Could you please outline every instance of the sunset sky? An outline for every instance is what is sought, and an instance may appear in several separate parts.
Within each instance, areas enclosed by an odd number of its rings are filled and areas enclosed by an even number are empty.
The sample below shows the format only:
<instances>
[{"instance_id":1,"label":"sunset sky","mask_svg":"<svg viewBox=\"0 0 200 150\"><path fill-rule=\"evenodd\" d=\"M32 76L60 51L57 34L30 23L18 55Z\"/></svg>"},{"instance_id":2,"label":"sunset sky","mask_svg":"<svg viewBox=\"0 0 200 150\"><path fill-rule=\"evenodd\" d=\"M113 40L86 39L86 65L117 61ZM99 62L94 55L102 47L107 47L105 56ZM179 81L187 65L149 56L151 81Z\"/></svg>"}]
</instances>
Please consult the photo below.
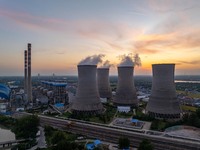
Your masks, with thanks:
<instances>
[{"instance_id":1,"label":"sunset sky","mask_svg":"<svg viewBox=\"0 0 200 150\"><path fill-rule=\"evenodd\" d=\"M14 0L0 0L0 76L11 75L23 75L24 50L27 49L27 43L32 43L32 75L36 75L39 73L42 75L50 75L54 73L57 75L77 75L77 69L76 67L79 62L86 57L92 55L105 54L104 60L108 60L116 66L120 61L118 56L131 53L135 54L138 53L142 62L142 67L135 67L135 75L151 75L151 64L158 63L176 63L176 75L200 75L200 0L106 0ZM111 74L116 74L117 70L116 67L111 67Z\"/></svg>"}]
</instances>

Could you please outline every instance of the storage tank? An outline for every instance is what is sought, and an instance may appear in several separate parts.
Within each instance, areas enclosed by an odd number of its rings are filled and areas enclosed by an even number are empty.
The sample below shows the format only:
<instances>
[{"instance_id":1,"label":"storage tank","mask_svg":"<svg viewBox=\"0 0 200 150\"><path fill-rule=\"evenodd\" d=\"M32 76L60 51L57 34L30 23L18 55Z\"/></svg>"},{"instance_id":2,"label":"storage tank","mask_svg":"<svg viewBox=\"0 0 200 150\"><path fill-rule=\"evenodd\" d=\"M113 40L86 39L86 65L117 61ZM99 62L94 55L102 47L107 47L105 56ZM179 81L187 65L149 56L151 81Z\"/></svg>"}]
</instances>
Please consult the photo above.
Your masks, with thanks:
<instances>
[{"instance_id":1,"label":"storage tank","mask_svg":"<svg viewBox=\"0 0 200 150\"><path fill-rule=\"evenodd\" d=\"M99 113L102 111L103 107L100 101L99 93L98 92L96 74L97 70L97 66L95 65L78 65L78 86L75 99L74 100L72 103L72 110L78 112L92 112Z\"/></svg>"},{"instance_id":2,"label":"storage tank","mask_svg":"<svg viewBox=\"0 0 200 150\"><path fill-rule=\"evenodd\" d=\"M52 97L53 95L53 91L48 91L47 94L48 97Z\"/></svg>"},{"instance_id":3,"label":"storage tank","mask_svg":"<svg viewBox=\"0 0 200 150\"><path fill-rule=\"evenodd\" d=\"M157 118L180 118L181 109L180 106L178 99L177 101L175 85L174 80L174 74L175 64L154 64L152 65L153 73L152 86L151 93L148 104L147 105L147 110L150 116Z\"/></svg>"},{"instance_id":4,"label":"storage tank","mask_svg":"<svg viewBox=\"0 0 200 150\"><path fill-rule=\"evenodd\" d=\"M97 71L97 76L98 88L99 94L101 98L111 98L112 96L110 85L109 78L109 68L98 68Z\"/></svg>"},{"instance_id":5,"label":"storage tank","mask_svg":"<svg viewBox=\"0 0 200 150\"><path fill-rule=\"evenodd\" d=\"M43 94L46 95L48 91L48 89L43 89Z\"/></svg>"},{"instance_id":6,"label":"storage tank","mask_svg":"<svg viewBox=\"0 0 200 150\"><path fill-rule=\"evenodd\" d=\"M137 106L138 102L137 99L136 90L134 84L133 74L134 68L133 66L118 66L118 81L117 86L116 95L114 99L114 104L118 105L129 106Z\"/></svg>"}]
</instances>

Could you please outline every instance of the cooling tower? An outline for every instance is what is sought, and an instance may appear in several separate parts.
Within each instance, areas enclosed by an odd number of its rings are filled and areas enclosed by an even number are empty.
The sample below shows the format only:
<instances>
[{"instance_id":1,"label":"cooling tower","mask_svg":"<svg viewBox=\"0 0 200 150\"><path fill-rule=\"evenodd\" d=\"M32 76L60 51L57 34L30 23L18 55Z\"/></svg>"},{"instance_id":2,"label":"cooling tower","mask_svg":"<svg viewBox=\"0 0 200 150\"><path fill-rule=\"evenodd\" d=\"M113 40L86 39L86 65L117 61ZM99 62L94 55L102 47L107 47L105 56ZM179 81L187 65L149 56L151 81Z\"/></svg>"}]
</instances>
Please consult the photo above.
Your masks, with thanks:
<instances>
[{"instance_id":1,"label":"cooling tower","mask_svg":"<svg viewBox=\"0 0 200 150\"><path fill-rule=\"evenodd\" d=\"M27 85L28 83L28 89L27 87L28 91L27 89L28 101L31 102L32 102L32 86L31 71L31 45L32 44L28 43L28 80Z\"/></svg>"},{"instance_id":2,"label":"cooling tower","mask_svg":"<svg viewBox=\"0 0 200 150\"><path fill-rule=\"evenodd\" d=\"M24 53L24 93L27 94L27 50L25 50Z\"/></svg>"},{"instance_id":3,"label":"cooling tower","mask_svg":"<svg viewBox=\"0 0 200 150\"><path fill-rule=\"evenodd\" d=\"M118 66L118 81L117 86L116 97L114 98L114 102L116 105L131 106L137 106L137 99L136 90L134 84L133 73L134 67L132 66Z\"/></svg>"},{"instance_id":4,"label":"cooling tower","mask_svg":"<svg viewBox=\"0 0 200 150\"><path fill-rule=\"evenodd\" d=\"M97 70L97 74L98 88L99 94L101 98L111 98L112 96L112 94L109 82L109 68L98 68Z\"/></svg>"},{"instance_id":5,"label":"cooling tower","mask_svg":"<svg viewBox=\"0 0 200 150\"><path fill-rule=\"evenodd\" d=\"M74 100L72 104L72 110L80 112L86 111L84 112L101 112L103 108L102 104L101 104L97 86L96 73L96 65L78 65L78 86L75 99Z\"/></svg>"},{"instance_id":6,"label":"cooling tower","mask_svg":"<svg viewBox=\"0 0 200 150\"><path fill-rule=\"evenodd\" d=\"M179 103L176 97L176 93L174 79L174 72L175 64L153 64L152 66L153 70L153 74L152 85L151 93L148 104L147 105L147 110L150 116L157 118L180 118L180 115L181 111Z\"/></svg>"}]
</instances>

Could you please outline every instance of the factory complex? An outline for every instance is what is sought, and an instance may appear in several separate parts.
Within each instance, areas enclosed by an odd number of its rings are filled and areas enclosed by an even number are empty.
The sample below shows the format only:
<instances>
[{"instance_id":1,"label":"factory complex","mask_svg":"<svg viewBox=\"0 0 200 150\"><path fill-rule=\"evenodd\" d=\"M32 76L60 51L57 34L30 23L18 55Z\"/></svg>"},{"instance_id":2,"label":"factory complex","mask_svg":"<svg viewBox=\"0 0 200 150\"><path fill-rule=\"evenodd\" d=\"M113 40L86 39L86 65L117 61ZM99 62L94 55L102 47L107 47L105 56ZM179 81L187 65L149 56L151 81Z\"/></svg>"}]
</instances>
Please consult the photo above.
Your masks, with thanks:
<instances>
[{"instance_id":1,"label":"factory complex","mask_svg":"<svg viewBox=\"0 0 200 150\"><path fill-rule=\"evenodd\" d=\"M32 44L28 43L27 48L24 52L24 90L17 94L15 92L15 98L21 96L21 99L23 99L23 106L22 110L27 109L33 108L35 104L40 105L42 104L51 106L52 109L61 113L67 110L73 113L101 114L105 112L105 108L103 106L103 101L107 103L111 103L114 107L118 107L118 110L122 110L122 108L127 112L133 109L138 107L138 103L137 92L134 82L134 62L128 63L126 65L125 58L118 66L118 77L116 89L115 91L112 91L110 84L109 77L109 67L97 67L97 63L95 64L88 62L84 62L84 60L77 65L78 73L78 83L75 88L75 93L71 92L70 88L67 82L63 80L42 80L38 78L37 85L32 88L31 65L31 45ZM174 76L175 64L153 64L152 67L153 71L152 86L151 91L147 105L146 109L146 113L155 118L166 119L177 119L181 117L181 110L179 102L176 96L176 92L174 80ZM1 99L9 99L10 91L11 90L7 87L1 84L0 89L0 93ZM2 111L5 104L1 104Z\"/></svg>"},{"instance_id":2,"label":"factory complex","mask_svg":"<svg viewBox=\"0 0 200 150\"><path fill-rule=\"evenodd\" d=\"M27 48L24 52L24 75L21 86L14 86L15 81L11 81L7 84L0 84L0 114L8 115L21 114L17 112L24 112L20 115L36 113L40 116L42 126L43 125L50 125L53 127L63 130L67 127L67 131L77 134L80 132L84 135L96 136L102 140L111 142L114 139L105 137L109 135L110 132L103 134L103 131L109 130L116 134L113 138L115 139L115 143L121 133L117 130L122 130L124 135L127 131L130 139L134 133L138 139L141 135L145 137L155 136L154 145L156 143L159 137L172 139L174 138L181 139L180 135L173 135L173 133L183 134L182 133L192 129L185 126L181 126L177 127L181 131L175 131L176 127L170 128L164 132L150 130L153 120L166 120L170 122L175 122L181 120L184 113L182 110L180 101L178 98L175 83L175 64L171 63L165 64L152 64L152 81L149 90L146 90L146 95L142 95L144 92L143 86L136 86L135 78L134 74L135 70L135 62L128 56L124 57L117 67L118 74L115 78L115 82L111 81L110 70L110 66L99 66L98 62L93 61L99 59L100 63L102 55L95 55L82 60L77 65L78 76L67 79L67 77L57 78L55 75L47 77L42 77L39 73L37 77L32 77L31 54L31 44L28 43ZM138 110L145 116L149 119L143 120L137 116ZM188 137L181 137L185 140L191 140L190 134ZM102 133L97 131L92 130L97 128L102 129ZM50 116L56 117L53 120ZM85 129L88 133L84 133Z\"/></svg>"}]
</instances>

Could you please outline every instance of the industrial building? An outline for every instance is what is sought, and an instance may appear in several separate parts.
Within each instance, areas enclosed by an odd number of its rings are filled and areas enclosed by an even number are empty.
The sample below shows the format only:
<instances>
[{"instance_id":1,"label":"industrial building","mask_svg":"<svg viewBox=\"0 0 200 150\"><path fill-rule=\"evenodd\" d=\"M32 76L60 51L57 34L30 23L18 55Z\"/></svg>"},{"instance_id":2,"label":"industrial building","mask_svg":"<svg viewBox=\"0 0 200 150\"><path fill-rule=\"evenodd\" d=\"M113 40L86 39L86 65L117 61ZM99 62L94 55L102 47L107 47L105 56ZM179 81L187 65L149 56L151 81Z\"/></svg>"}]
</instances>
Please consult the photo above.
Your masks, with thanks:
<instances>
[{"instance_id":1,"label":"industrial building","mask_svg":"<svg viewBox=\"0 0 200 150\"><path fill-rule=\"evenodd\" d=\"M76 112L80 112L99 113L102 111L103 107L100 101L100 98L97 85L97 76L96 78L97 70L97 66L95 65L78 65L78 86L75 99L74 100L72 103L72 110Z\"/></svg>"},{"instance_id":2,"label":"industrial building","mask_svg":"<svg viewBox=\"0 0 200 150\"><path fill-rule=\"evenodd\" d=\"M181 109L180 106L178 99L177 101L175 85L174 80L174 74L175 64L154 64L152 65L153 73L152 86L151 93L148 104L147 103L147 108L146 108L150 116L157 118L162 118L166 119L175 118L180 118Z\"/></svg>"},{"instance_id":3,"label":"industrial building","mask_svg":"<svg viewBox=\"0 0 200 150\"><path fill-rule=\"evenodd\" d=\"M10 97L11 89L5 85L4 84L0 84L0 114L6 114L8 111L8 107L9 107L8 103L10 99Z\"/></svg>"},{"instance_id":4,"label":"industrial building","mask_svg":"<svg viewBox=\"0 0 200 150\"><path fill-rule=\"evenodd\" d=\"M109 74L109 68L98 68L97 71L97 76L98 88L99 94L101 98L105 98L110 99L112 96L111 87L110 89Z\"/></svg>"},{"instance_id":5,"label":"industrial building","mask_svg":"<svg viewBox=\"0 0 200 150\"><path fill-rule=\"evenodd\" d=\"M56 104L54 103L59 103L68 104L68 94L66 90L67 83L62 82L46 81L41 81L42 85L37 88L40 92L42 95L46 95L49 99L50 102Z\"/></svg>"},{"instance_id":6,"label":"industrial building","mask_svg":"<svg viewBox=\"0 0 200 150\"><path fill-rule=\"evenodd\" d=\"M10 96L11 89L5 85L4 84L0 84L0 99L3 100L9 100Z\"/></svg>"},{"instance_id":7,"label":"industrial building","mask_svg":"<svg viewBox=\"0 0 200 150\"><path fill-rule=\"evenodd\" d=\"M133 66L118 66L118 81L117 86L116 95L114 99L114 104L118 105L127 106L137 106L138 102L137 99L136 90L134 84L133 74L134 68Z\"/></svg>"}]
</instances>

